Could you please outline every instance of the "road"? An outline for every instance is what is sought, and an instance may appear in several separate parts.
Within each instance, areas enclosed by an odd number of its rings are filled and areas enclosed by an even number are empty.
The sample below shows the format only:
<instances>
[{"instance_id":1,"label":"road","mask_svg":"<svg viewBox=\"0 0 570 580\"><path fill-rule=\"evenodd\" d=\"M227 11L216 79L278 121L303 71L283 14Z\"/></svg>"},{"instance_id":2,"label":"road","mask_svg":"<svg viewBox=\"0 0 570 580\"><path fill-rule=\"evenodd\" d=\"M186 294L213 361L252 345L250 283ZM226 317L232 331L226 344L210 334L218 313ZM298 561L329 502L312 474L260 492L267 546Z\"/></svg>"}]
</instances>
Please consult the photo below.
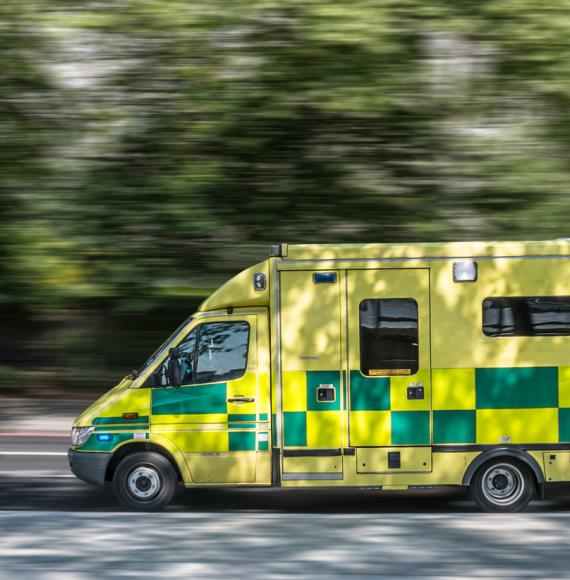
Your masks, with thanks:
<instances>
[{"instance_id":1,"label":"road","mask_svg":"<svg viewBox=\"0 0 570 580\"><path fill-rule=\"evenodd\" d=\"M375 491L181 490L169 511L161 514L136 514L123 512L107 489L98 489L75 479L69 472L65 455L68 439L63 433L18 433L0 435L0 578L56 578L197 577L268 578L390 577L399 576L499 578L545 577L570 578L570 489L560 492L545 502L534 502L524 514L503 515L478 513L466 494L460 490L379 493Z\"/></svg>"}]
</instances>

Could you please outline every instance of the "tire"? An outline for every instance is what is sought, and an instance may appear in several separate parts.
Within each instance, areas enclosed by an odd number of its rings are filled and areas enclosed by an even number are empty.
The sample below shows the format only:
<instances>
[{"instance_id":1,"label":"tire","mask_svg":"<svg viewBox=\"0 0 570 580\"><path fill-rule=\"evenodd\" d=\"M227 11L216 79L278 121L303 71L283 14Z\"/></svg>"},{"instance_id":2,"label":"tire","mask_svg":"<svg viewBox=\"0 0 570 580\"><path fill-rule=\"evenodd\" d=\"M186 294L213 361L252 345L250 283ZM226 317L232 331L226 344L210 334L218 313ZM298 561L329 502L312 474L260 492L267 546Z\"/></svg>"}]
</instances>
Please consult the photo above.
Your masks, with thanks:
<instances>
[{"instance_id":1,"label":"tire","mask_svg":"<svg viewBox=\"0 0 570 580\"><path fill-rule=\"evenodd\" d=\"M178 482L177 473L169 460L158 453L147 451L131 453L121 461L116 470L113 479L113 490L117 498L123 506L132 511L162 511L171 501L176 491Z\"/></svg>"},{"instance_id":2,"label":"tire","mask_svg":"<svg viewBox=\"0 0 570 580\"><path fill-rule=\"evenodd\" d=\"M488 512L517 512L523 510L533 498L535 494L535 486L534 477L526 463L507 457L493 460L486 463L479 468L472 480L470 488L472 497L480 508Z\"/></svg>"}]
</instances>

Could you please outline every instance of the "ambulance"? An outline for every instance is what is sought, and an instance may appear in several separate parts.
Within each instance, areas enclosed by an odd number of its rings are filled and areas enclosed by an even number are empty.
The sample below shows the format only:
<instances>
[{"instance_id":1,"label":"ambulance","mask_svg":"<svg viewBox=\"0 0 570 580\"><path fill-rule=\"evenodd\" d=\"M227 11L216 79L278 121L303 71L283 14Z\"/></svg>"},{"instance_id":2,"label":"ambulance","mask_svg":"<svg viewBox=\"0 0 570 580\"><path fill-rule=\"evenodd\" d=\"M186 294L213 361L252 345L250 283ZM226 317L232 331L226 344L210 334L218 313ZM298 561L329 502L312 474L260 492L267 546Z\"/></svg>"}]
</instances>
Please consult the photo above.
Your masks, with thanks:
<instances>
[{"instance_id":1,"label":"ambulance","mask_svg":"<svg viewBox=\"0 0 570 580\"><path fill-rule=\"evenodd\" d=\"M75 476L94 484L112 486L117 497L128 509L149 511L166 508L178 487L227 486L302 488L341 487L403 490L463 485L483 511L520 511L534 498L543 498L550 483L570 481L570 239L557 241L414 244L275 245L268 259L245 270L215 291L136 372L132 373L80 415L73 425L69 461Z\"/></svg>"}]
</instances>

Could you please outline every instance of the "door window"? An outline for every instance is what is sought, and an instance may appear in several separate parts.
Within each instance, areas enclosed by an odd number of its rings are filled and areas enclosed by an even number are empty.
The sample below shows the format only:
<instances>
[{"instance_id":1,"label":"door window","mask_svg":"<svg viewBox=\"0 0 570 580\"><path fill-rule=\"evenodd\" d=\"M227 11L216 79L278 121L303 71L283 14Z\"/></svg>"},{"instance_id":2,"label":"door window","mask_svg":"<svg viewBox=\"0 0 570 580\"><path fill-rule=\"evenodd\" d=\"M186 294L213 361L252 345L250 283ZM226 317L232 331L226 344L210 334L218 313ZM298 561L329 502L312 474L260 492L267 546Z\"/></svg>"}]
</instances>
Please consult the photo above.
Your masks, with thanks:
<instances>
[{"instance_id":1,"label":"door window","mask_svg":"<svg viewBox=\"0 0 570 580\"><path fill-rule=\"evenodd\" d=\"M411 375L416 373L419 367L418 358L418 306L416 301L412 299L367 299L360 302L360 360L361 372L368 376L397 375Z\"/></svg>"},{"instance_id":2,"label":"door window","mask_svg":"<svg viewBox=\"0 0 570 580\"><path fill-rule=\"evenodd\" d=\"M171 349L171 354L155 372L149 382L149 386L162 387L173 386L169 380L168 365L174 355L180 364L181 386L196 384L228 381L238 378L244 374L246 369L249 338L249 324L245 322L213 322L202 324L192 330L175 349Z\"/></svg>"},{"instance_id":3,"label":"door window","mask_svg":"<svg viewBox=\"0 0 570 580\"><path fill-rule=\"evenodd\" d=\"M181 377L181 385L193 384L193 370L195 362L196 352L196 341L198 332L198 328L194 328L182 341L176 348L176 355L180 365ZM172 355L169 355L166 359L151 376L146 386L163 387L173 386L170 383L168 373L168 365Z\"/></svg>"},{"instance_id":4,"label":"door window","mask_svg":"<svg viewBox=\"0 0 570 580\"><path fill-rule=\"evenodd\" d=\"M195 382L202 383L233 380L243 375L246 369L249 335L249 324L245 322L214 322L201 325L199 329L199 342Z\"/></svg>"}]
</instances>

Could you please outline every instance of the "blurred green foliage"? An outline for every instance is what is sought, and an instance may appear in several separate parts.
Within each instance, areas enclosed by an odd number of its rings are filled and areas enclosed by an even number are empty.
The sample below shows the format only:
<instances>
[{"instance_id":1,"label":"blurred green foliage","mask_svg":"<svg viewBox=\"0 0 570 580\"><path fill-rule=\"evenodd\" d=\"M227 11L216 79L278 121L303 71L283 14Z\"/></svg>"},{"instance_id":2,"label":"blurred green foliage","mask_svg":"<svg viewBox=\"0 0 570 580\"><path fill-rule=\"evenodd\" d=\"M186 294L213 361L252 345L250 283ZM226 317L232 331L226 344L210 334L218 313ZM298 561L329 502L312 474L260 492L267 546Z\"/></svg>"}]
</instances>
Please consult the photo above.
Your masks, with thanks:
<instances>
[{"instance_id":1,"label":"blurred green foliage","mask_svg":"<svg viewBox=\"0 0 570 580\"><path fill-rule=\"evenodd\" d=\"M324 0L3 0L0 4L0 302L13 325L29 328L15 350L61 359L63 354L76 353L56 367L72 372L90 365L95 383L102 376L98 335L106 336L120 317L130 317L133 330L138 314L162 312L144 350L168 332L173 308L181 319L216 285L248 264L266 257L266 246L273 241L410 241L550 238L568 235L570 166L570 16L567 0L539 3L528 0L354 0L350 2ZM50 328L45 344L36 345L37 323ZM120 361L145 358L138 350ZM61 331L75 338L55 340Z\"/></svg>"}]
</instances>

